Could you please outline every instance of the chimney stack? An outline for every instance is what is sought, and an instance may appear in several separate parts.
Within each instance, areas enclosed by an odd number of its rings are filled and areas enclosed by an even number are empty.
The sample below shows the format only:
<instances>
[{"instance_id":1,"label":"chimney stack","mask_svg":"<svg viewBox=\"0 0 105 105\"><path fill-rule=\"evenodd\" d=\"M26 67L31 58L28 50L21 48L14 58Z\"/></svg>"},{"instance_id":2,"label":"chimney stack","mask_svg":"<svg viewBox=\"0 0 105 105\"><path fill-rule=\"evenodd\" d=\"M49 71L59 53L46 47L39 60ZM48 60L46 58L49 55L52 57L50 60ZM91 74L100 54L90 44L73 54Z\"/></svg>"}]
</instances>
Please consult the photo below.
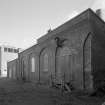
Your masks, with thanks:
<instances>
[{"instance_id":1,"label":"chimney stack","mask_svg":"<svg viewBox=\"0 0 105 105\"><path fill-rule=\"evenodd\" d=\"M102 18L101 14L102 16L101 11L101 9L97 9L96 11L97 17L98 15L101 19Z\"/></svg>"}]
</instances>

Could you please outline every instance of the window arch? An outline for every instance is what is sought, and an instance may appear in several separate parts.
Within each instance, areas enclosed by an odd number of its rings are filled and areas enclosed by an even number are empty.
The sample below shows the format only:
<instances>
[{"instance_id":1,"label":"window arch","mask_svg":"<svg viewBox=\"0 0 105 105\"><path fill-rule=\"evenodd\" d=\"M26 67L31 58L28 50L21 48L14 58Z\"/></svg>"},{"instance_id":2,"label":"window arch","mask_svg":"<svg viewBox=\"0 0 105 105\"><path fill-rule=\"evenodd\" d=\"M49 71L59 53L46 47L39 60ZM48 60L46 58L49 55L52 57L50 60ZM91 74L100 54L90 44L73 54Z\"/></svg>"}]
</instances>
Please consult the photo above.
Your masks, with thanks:
<instances>
[{"instance_id":1,"label":"window arch","mask_svg":"<svg viewBox=\"0 0 105 105\"><path fill-rule=\"evenodd\" d=\"M48 54L46 52L43 57L44 65L43 64L44 68L43 67L44 71L48 71L48 61L49 63L48 58Z\"/></svg>"},{"instance_id":2,"label":"window arch","mask_svg":"<svg viewBox=\"0 0 105 105\"><path fill-rule=\"evenodd\" d=\"M83 84L84 88L89 89L90 87L90 90L93 86L92 74L90 73L92 73L91 68L91 40L92 38L91 33L88 33L88 34L84 42L83 47Z\"/></svg>"},{"instance_id":3,"label":"window arch","mask_svg":"<svg viewBox=\"0 0 105 105\"><path fill-rule=\"evenodd\" d=\"M31 72L35 72L35 66L36 60L35 62L35 57L31 57Z\"/></svg>"}]
</instances>

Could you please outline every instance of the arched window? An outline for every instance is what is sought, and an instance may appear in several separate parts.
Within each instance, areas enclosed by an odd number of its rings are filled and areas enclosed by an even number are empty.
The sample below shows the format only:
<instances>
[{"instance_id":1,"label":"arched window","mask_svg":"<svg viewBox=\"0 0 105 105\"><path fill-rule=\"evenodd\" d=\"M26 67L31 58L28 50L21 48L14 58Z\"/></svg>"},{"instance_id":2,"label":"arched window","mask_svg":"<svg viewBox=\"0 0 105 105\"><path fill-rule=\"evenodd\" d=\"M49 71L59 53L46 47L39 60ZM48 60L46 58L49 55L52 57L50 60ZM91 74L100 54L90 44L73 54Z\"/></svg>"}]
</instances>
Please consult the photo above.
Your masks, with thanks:
<instances>
[{"instance_id":1,"label":"arched window","mask_svg":"<svg viewBox=\"0 0 105 105\"><path fill-rule=\"evenodd\" d=\"M31 72L35 72L35 57L32 57L31 60Z\"/></svg>"},{"instance_id":2,"label":"arched window","mask_svg":"<svg viewBox=\"0 0 105 105\"><path fill-rule=\"evenodd\" d=\"M12 76L12 70L13 69L9 68L9 78L13 77Z\"/></svg>"},{"instance_id":3,"label":"arched window","mask_svg":"<svg viewBox=\"0 0 105 105\"><path fill-rule=\"evenodd\" d=\"M45 54L44 57L44 71L48 71L48 54Z\"/></svg>"},{"instance_id":4,"label":"arched window","mask_svg":"<svg viewBox=\"0 0 105 105\"><path fill-rule=\"evenodd\" d=\"M16 78L16 68L14 64L13 66L13 70L12 68L13 72L12 70L13 74L13 78Z\"/></svg>"},{"instance_id":5,"label":"arched window","mask_svg":"<svg viewBox=\"0 0 105 105\"><path fill-rule=\"evenodd\" d=\"M83 80L84 84L84 88L89 89L90 87L90 90L93 86L92 72L91 69L91 39L92 37L90 33L89 33L84 42L83 49L83 78L84 76Z\"/></svg>"}]
</instances>

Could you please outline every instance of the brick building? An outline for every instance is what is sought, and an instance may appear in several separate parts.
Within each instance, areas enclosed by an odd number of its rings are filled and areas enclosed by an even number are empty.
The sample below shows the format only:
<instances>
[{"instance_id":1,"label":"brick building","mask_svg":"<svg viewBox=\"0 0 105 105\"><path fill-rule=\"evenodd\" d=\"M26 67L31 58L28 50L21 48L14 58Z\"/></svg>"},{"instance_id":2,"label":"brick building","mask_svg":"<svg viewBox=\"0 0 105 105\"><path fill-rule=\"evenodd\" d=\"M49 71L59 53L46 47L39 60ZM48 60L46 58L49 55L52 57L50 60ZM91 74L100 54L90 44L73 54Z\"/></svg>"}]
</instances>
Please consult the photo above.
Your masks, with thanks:
<instances>
[{"instance_id":1,"label":"brick building","mask_svg":"<svg viewBox=\"0 0 105 105\"><path fill-rule=\"evenodd\" d=\"M91 9L87 9L87 10L80 14L74 18L55 29L51 31L48 32L48 33L37 40L37 44L19 53L18 63L19 69L17 69L18 74L20 79L23 79L27 81L38 82L42 83L49 84L53 81L59 83L63 81L66 83L71 83L75 89L83 89L92 90L100 85L101 81L105 80L105 63L104 65L105 59L105 25L104 21L100 19L100 17L95 14ZM8 67L12 69L12 66ZM8 66L10 65L9 63ZM8 71L10 70L9 68Z\"/></svg>"}]
</instances>

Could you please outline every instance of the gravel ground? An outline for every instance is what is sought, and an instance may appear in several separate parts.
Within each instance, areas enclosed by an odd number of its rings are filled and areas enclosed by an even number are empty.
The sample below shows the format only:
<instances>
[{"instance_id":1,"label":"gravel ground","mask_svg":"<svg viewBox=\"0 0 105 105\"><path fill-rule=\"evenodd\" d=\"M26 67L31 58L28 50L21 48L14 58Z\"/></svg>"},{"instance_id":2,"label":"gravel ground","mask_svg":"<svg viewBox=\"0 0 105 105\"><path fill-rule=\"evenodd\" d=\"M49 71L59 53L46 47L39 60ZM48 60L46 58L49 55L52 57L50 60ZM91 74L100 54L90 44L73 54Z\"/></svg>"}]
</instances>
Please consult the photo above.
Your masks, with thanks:
<instances>
[{"instance_id":1,"label":"gravel ground","mask_svg":"<svg viewBox=\"0 0 105 105\"><path fill-rule=\"evenodd\" d=\"M37 85L32 83L24 83L19 81L7 79L0 79L0 105L102 105L103 101L104 103L104 98L97 98L93 97L81 96L75 94L65 93L62 94L61 91L60 91L56 89L49 88L41 85Z\"/></svg>"}]
</instances>

